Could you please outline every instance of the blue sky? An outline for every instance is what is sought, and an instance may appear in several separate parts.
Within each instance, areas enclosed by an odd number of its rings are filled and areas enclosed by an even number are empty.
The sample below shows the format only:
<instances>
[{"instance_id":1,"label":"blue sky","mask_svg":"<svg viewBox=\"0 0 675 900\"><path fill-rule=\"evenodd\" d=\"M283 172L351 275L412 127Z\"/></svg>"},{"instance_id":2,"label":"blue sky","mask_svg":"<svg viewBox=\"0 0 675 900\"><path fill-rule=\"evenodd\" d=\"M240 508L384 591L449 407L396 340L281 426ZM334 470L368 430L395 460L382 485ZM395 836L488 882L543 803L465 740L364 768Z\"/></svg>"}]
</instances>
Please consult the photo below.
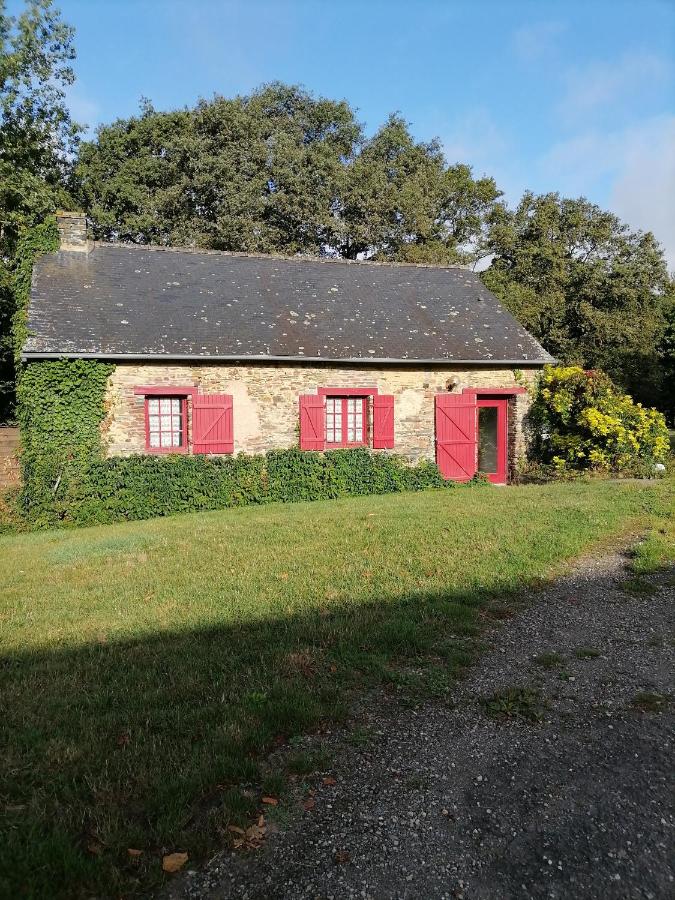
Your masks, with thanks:
<instances>
[{"instance_id":1,"label":"blue sky","mask_svg":"<svg viewBox=\"0 0 675 900\"><path fill-rule=\"evenodd\" d=\"M159 110L191 104L200 96L242 94L271 79L300 83L319 94L348 100L371 132L393 111L401 111L419 139L440 138L449 160L470 163L477 174L492 174L513 203L526 187L541 192L555 189L569 196L583 195L614 211L634 227L650 228L667 249L670 267L675 270L675 0L474 0L219 0L59 0L58 5L77 32L77 82L69 98L75 116L91 126L136 113L140 96L148 96Z\"/></svg>"}]
</instances>

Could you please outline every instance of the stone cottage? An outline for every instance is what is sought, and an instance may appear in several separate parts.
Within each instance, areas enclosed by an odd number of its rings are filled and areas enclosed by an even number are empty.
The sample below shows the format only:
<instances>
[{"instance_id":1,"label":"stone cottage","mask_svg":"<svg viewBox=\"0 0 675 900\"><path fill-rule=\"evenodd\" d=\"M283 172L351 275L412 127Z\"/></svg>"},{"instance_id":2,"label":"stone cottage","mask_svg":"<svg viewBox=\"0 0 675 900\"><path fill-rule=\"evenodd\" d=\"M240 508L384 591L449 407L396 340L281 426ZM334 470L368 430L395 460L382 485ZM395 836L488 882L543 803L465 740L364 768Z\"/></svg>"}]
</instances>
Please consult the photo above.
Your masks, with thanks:
<instances>
[{"instance_id":1,"label":"stone cottage","mask_svg":"<svg viewBox=\"0 0 675 900\"><path fill-rule=\"evenodd\" d=\"M482 284L476 274L463 268L280 257L88 242L84 216L69 212L58 217L61 240L60 252L41 257L35 265L23 359L32 366L53 358L103 359L116 364L107 386L107 415L101 427L108 455L148 453L256 453L294 446L313 451L362 446L401 454L413 460L434 459L445 477L467 481L479 470L499 484L508 480L523 443L523 418L528 402L527 386L551 357Z\"/></svg>"}]
</instances>

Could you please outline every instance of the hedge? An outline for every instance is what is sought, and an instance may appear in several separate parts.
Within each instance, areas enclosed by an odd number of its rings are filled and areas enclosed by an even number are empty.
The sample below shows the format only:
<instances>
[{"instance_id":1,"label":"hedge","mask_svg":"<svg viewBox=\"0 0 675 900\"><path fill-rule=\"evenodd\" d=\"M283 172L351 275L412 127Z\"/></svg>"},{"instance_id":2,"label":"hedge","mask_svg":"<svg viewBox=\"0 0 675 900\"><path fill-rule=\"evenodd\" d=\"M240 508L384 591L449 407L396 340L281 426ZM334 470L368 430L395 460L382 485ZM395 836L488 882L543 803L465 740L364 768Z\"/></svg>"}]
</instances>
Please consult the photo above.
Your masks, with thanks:
<instances>
[{"instance_id":1,"label":"hedge","mask_svg":"<svg viewBox=\"0 0 675 900\"><path fill-rule=\"evenodd\" d=\"M273 450L263 456L210 457L206 456L132 456L104 459L98 454L77 458L77 472L71 470L52 492L46 492L39 501L24 502L22 514L33 527L48 527L60 524L91 525L148 518L178 513L276 502L289 503L299 500L326 500L344 497L452 487L454 482L445 481L433 463L423 462L413 466L400 457L362 449L336 450L321 453L293 450Z\"/></svg>"},{"instance_id":2,"label":"hedge","mask_svg":"<svg viewBox=\"0 0 675 900\"><path fill-rule=\"evenodd\" d=\"M445 481L433 463L422 462L412 466L399 456L373 453L365 449L334 450L322 453L289 449L253 456L218 457L173 455L151 456L138 455L105 459L95 455L81 468L78 478L71 475L66 484L59 486L52 501L27 509L26 513L33 525L48 526L60 523L86 525L141 519L184 512L209 510L263 503L329 499L353 496L451 487L453 483Z\"/></svg>"}]
</instances>

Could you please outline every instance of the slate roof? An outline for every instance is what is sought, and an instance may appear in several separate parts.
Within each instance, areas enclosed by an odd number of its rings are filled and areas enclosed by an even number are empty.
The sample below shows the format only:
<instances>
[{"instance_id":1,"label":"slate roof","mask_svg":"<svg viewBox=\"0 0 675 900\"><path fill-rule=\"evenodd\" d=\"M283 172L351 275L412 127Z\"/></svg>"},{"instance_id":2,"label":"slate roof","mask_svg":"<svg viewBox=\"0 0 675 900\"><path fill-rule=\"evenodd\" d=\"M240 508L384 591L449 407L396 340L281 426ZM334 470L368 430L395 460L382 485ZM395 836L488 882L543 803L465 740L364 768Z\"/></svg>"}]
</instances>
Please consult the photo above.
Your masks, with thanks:
<instances>
[{"instance_id":1,"label":"slate roof","mask_svg":"<svg viewBox=\"0 0 675 900\"><path fill-rule=\"evenodd\" d=\"M28 319L29 336L24 348L24 359L49 356L186 359L249 359L398 362L542 363L552 359L484 286L476 274L461 268L271 257L97 243L89 254L63 251L41 257L35 265Z\"/></svg>"}]
</instances>

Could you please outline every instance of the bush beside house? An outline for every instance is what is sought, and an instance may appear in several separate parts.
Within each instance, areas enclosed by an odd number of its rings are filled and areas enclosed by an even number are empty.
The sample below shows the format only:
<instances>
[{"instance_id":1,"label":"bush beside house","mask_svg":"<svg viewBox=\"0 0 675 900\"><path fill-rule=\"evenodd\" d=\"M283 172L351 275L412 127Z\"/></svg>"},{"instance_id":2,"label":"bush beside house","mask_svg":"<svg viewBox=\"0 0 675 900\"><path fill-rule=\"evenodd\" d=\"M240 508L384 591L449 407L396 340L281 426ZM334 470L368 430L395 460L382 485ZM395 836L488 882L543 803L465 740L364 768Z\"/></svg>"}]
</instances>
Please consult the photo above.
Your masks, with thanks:
<instances>
[{"instance_id":1,"label":"bush beside house","mask_svg":"<svg viewBox=\"0 0 675 900\"><path fill-rule=\"evenodd\" d=\"M653 475L658 464L664 464L669 456L669 435L663 414L654 409L647 409L627 395L620 392L605 373L595 370L587 371L577 366L560 367L546 366L543 371L529 415L532 457L561 475L576 471L638 475Z\"/></svg>"}]
</instances>

